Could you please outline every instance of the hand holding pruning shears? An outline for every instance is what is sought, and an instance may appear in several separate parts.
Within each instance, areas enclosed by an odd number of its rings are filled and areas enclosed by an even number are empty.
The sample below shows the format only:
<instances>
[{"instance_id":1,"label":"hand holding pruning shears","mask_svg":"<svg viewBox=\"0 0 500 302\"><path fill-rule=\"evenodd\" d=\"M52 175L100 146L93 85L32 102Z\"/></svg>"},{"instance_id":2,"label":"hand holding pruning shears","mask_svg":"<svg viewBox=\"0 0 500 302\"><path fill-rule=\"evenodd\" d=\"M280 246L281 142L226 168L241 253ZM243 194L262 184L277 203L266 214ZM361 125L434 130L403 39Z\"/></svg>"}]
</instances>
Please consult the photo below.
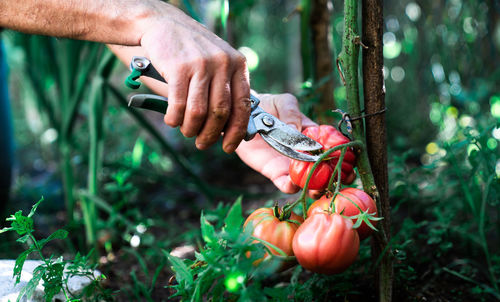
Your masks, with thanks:
<instances>
[{"instance_id":1,"label":"hand holding pruning shears","mask_svg":"<svg viewBox=\"0 0 500 302\"><path fill-rule=\"evenodd\" d=\"M256 134L260 134L263 140L274 149L287 157L299 160L312 162L317 160L318 156L302 153L297 151L313 151L321 149L322 145L306 136L302 134L297 130L281 121L273 115L266 112L259 106L260 100L253 95L250 95L251 109L250 117L246 129L245 140L250 140L254 138ZM131 88L138 88L141 84L136 81L140 76L146 76L165 82L164 78L159 74L148 59L143 57L133 57L130 67L132 71L131 75L127 78L126 83ZM168 98L156 95L146 94L138 94L131 97L129 102L129 106L152 110L165 114L168 110L169 104Z\"/></svg>"}]
</instances>

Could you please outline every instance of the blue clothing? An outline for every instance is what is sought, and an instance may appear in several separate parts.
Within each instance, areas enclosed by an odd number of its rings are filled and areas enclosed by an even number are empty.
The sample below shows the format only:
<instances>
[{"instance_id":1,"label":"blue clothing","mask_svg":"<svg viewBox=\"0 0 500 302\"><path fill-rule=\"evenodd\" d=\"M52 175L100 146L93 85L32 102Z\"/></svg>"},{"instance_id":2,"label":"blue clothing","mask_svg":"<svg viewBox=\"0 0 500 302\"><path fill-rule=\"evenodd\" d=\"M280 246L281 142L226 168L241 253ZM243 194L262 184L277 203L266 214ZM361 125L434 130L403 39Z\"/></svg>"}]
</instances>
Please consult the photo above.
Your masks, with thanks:
<instances>
[{"instance_id":1,"label":"blue clothing","mask_svg":"<svg viewBox=\"0 0 500 302\"><path fill-rule=\"evenodd\" d=\"M8 200L11 182L13 158L13 134L11 112L8 92L7 71L7 66L4 45L0 39L0 214L4 214L2 212L6 205Z\"/></svg>"}]
</instances>

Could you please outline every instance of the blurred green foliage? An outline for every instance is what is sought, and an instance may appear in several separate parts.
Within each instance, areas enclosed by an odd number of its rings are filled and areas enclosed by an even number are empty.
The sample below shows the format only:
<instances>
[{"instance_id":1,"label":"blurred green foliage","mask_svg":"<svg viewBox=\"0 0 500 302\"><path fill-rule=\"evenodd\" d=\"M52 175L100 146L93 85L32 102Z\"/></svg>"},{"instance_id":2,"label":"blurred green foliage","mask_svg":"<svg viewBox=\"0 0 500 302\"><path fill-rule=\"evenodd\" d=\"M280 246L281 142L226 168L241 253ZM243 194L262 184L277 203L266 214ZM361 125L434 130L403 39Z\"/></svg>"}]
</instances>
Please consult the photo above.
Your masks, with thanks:
<instances>
[{"instance_id":1,"label":"blurred green foliage","mask_svg":"<svg viewBox=\"0 0 500 302\"><path fill-rule=\"evenodd\" d=\"M496 1L391 1L384 1L384 47L390 191L393 214L393 238L391 242L395 256L395 296L398 301L415 299L484 300L499 299L500 257L499 181L500 173L499 147L500 135L500 4ZM104 143L103 166L97 176L101 189L97 196L85 189L87 182L89 137L89 109L84 105L75 113L69 158L74 172L77 204L85 197L92 198L99 210L97 226L102 269L127 270L126 274L107 275L119 281L125 295L151 300L170 295L163 291L168 277L158 270L158 262L163 268L166 260L162 252L184 243L200 248L203 242L197 222L201 208L215 208L214 198L230 200L243 192L261 205L262 198L254 198L268 192L267 183L253 174L233 157L223 156L219 147L206 152L195 151L192 140L183 140L177 131L166 130L141 122L120 103L128 92L121 88L126 69L117 67L107 79L113 88L103 114ZM309 113L317 100L310 96L318 83L303 78L301 51L299 0L257 1L186 0L181 2L186 11L222 36L248 57L252 87L259 92L292 92L300 98L303 111ZM63 210L57 202L64 199L59 174L60 159L56 151L61 133L50 121L50 114L39 98L36 86L26 84L33 75L20 68L30 57L29 47L18 42L17 34L4 32L10 64L18 159L14 201L29 203L43 195L54 201L47 215ZM267 293L270 298L285 291L305 300L348 297L354 300L373 295L369 246L361 248L359 263L340 276L326 278L297 271L283 279L275 278ZM332 0L332 57L339 53L343 29L343 1ZM34 55L45 58L70 42L27 37L41 52ZM41 85L47 98L57 104L59 92L55 76L32 82ZM215 223L225 220L228 206L205 211L207 219ZM333 92L337 107L346 109L344 88L335 74L336 87ZM11 256L8 243L0 243L0 256ZM44 58L45 63L30 68L53 68ZM204 192L204 182L209 182L210 193ZM81 75L84 71L78 70L65 76ZM129 263L141 263L130 270ZM284 287L275 286L286 279Z\"/></svg>"}]
</instances>

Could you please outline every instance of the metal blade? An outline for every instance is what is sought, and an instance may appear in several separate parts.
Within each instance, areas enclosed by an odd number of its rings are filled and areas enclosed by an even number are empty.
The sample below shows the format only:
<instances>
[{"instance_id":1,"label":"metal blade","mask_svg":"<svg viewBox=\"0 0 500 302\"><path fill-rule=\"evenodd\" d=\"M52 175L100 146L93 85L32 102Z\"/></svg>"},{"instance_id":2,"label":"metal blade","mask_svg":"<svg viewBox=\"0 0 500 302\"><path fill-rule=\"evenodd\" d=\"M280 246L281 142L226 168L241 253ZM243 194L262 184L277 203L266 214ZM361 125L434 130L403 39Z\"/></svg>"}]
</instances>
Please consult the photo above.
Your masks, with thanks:
<instances>
[{"instance_id":1,"label":"metal blade","mask_svg":"<svg viewBox=\"0 0 500 302\"><path fill-rule=\"evenodd\" d=\"M284 126L276 128L266 133L269 137L285 146L294 150L303 151L314 151L322 149L323 147L321 144L310 138L304 135L297 130L285 124Z\"/></svg>"},{"instance_id":2,"label":"metal blade","mask_svg":"<svg viewBox=\"0 0 500 302\"><path fill-rule=\"evenodd\" d=\"M269 145L280 153L290 158L302 161L313 162L317 161L319 158L319 156L313 155L308 154L299 152L288 147L275 140L266 134L262 133L261 132L261 136Z\"/></svg>"}]
</instances>

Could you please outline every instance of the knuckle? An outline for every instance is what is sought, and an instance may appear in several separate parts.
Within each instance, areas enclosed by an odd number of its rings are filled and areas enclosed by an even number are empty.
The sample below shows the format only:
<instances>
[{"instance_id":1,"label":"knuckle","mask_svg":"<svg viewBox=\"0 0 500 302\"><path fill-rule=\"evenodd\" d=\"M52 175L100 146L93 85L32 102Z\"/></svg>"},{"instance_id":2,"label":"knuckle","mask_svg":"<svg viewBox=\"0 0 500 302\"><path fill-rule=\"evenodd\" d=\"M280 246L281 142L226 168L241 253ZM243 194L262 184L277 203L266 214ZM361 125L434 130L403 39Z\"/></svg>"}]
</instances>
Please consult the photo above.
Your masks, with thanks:
<instances>
[{"instance_id":1,"label":"knuckle","mask_svg":"<svg viewBox=\"0 0 500 302\"><path fill-rule=\"evenodd\" d=\"M189 63L185 62L179 62L179 63L175 65L173 69L174 69L174 73L177 75L181 75L186 73L187 72L190 65Z\"/></svg>"},{"instance_id":2,"label":"knuckle","mask_svg":"<svg viewBox=\"0 0 500 302\"><path fill-rule=\"evenodd\" d=\"M211 145L215 143L219 137L221 132L212 130L210 131L208 131L198 137L200 143L201 143L204 145Z\"/></svg>"},{"instance_id":3,"label":"knuckle","mask_svg":"<svg viewBox=\"0 0 500 302\"><path fill-rule=\"evenodd\" d=\"M229 117L230 113L230 107L225 105L222 105L212 109L212 116L218 121L225 120Z\"/></svg>"},{"instance_id":4,"label":"knuckle","mask_svg":"<svg viewBox=\"0 0 500 302\"><path fill-rule=\"evenodd\" d=\"M214 58L218 66L224 69L228 69L230 67L231 63L230 57L228 53L224 52L220 52L216 54L215 53Z\"/></svg>"},{"instance_id":5,"label":"knuckle","mask_svg":"<svg viewBox=\"0 0 500 302\"><path fill-rule=\"evenodd\" d=\"M184 112L186 109L186 103L182 101L174 99L174 100L170 102L169 106L171 106L173 111L178 112Z\"/></svg>"},{"instance_id":6,"label":"knuckle","mask_svg":"<svg viewBox=\"0 0 500 302\"><path fill-rule=\"evenodd\" d=\"M285 93L284 95L283 93L283 98L288 102L294 104L298 104L298 102L297 98L293 95L289 93Z\"/></svg>"},{"instance_id":7,"label":"knuckle","mask_svg":"<svg viewBox=\"0 0 500 302\"><path fill-rule=\"evenodd\" d=\"M181 126L180 129L181 133L186 137L192 137L196 135L195 131L191 128L189 128L185 126Z\"/></svg>"},{"instance_id":8,"label":"knuckle","mask_svg":"<svg viewBox=\"0 0 500 302\"><path fill-rule=\"evenodd\" d=\"M234 59L236 66L241 67L246 67L247 62L246 58L242 53L238 52L237 53L235 56L235 59Z\"/></svg>"},{"instance_id":9,"label":"knuckle","mask_svg":"<svg viewBox=\"0 0 500 302\"><path fill-rule=\"evenodd\" d=\"M206 109L201 106L193 105L195 106L190 106L188 110L190 115L193 119L201 119L205 117L206 115Z\"/></svg>"},{"instance_id":10,"label":"knuckle","mask_svg":"<svg viewBox=\"0 0 500 302\"><path fill-rule=\"evenodd\" d=\"M209 62L208 62L207 58L203 57L200 57L196 59L190 64L192 66L198 71L203 73L207 71L208 69Z\"/></svg>"}]
</instances>

